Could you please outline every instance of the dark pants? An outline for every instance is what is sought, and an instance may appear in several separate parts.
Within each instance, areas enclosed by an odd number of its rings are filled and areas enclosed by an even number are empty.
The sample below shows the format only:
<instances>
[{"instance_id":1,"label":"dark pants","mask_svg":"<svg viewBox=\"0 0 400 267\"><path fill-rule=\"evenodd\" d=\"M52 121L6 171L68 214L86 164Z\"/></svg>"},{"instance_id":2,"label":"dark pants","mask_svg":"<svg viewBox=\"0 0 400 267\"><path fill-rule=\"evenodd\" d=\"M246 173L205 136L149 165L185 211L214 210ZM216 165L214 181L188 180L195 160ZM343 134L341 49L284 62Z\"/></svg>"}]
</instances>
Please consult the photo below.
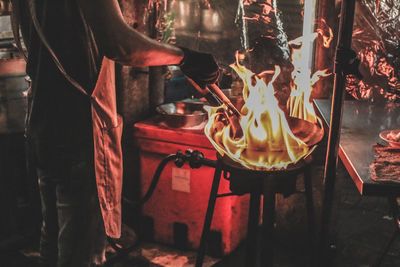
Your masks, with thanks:
<instances>
[{"instance_id":1,"label":"dark pants","mask_svg":"<svg viewBox=\"0 0 400 267\"><path fill-rule=\"evenodd\" d=\"M55 169L54 164L51 168L41 166L37 168L41 197L43 221L41 235L40 250L42 266L49 267L84 267L100 265L105 260L105 245L106 241L103 223L101 217L94 176L93 165L90 160L80 160L67 164L59 164Z\"/></svg>"}]
</instances>

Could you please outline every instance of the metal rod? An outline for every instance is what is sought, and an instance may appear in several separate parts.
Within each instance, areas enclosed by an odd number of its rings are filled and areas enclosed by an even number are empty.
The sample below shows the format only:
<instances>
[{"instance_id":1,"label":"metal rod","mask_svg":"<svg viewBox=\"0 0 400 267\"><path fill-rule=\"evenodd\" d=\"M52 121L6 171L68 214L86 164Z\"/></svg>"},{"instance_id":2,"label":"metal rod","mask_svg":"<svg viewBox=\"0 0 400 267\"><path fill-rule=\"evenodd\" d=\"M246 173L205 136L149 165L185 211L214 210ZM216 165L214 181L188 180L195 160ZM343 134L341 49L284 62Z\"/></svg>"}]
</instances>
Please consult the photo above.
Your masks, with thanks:
<instances>
[{"instance_id":1,"label":"metal rod","mask_svg":"<svg viewBox=\"0 0 400 267\"><path fill-rule=\"evenodd\" d=\"M273 267L274 263L274 244L275 226L274 228L275 220L275 197L276 191L275 184L276 180L275 177L267 177L263 183L263 210L262 237L261 264L262 267Z\"/></svg>"},{"instance_id":2,"label":"metal rod","mask_svg":"<svg viewBox=\"0 0 400 267\"><path fill-rule=\"evenodd\" d=\"M312 258L314 254L315 244L315 229L316 225L315 220L315 213L313 197L312 184L312 173L311 166L309 165L305 167L304 176L304 184L306 201L307 217L308 221L309 247L309 255L308 259L310 264L307 265L310 267L313 259Z\"/></svg>"},{"instance_id":3,"label":"metal rod","mask_svg":"<svg viewBox=\"0 0 400 267\"><path fill-rule=\"evenodd\" d=\"M202 88L192 79L186 76L187 81L202 95L207 95L205 94L209 93L209 89L206 87L207 88Z\"/></svg>"},{"instance_id":4,"label":"metal rod","mask_svg":"<svg viewBox=\"0 0 400 267\"><path fill-rule=\"evenodd\" d=\"M400 233L400 217L399 208L397 202L396 197L389 197L388 199L389 205L391 209L392 214L394 223L395 225L395 229L389 240L387 242L381 251L377 259L373 265L373 267L380 267L384 259L392 245L395 240L399 237Z\"/></svg>"},{"instance_id":5,"label":"metal rod","mask_svg":"<svg viewBox=\"0 0 400 267\"><path fill-rule=\"evenodd\" d=\"M395 228L400 231L400 215L399 206L397 201L397 197L389 197L388 199L391 210L393 216L393 220L395 225Z\"/></svg>"},{"instance_id":6,"label":"metal rod","mask_svg":"<svg viewBox=\"0 0 400 267\"><path fill-rule=\"evenodd\" d=\"M219 198L232 196L236 196L236 194L232 193L220 193L222 194L218 194L217 197Z\"/></svg>"},{"instance_id":7,"label":"metal rod","mask_svg":"<svg viewBox=\"0 0 400 267\"><path fill-rule=\"evenodd\" d=\"M260 212L260 205L261 195L258 191L250 194L250 200L249 209L248 222L247 235L246 244L245 265L243 266L250 267L255 267L257 263L257 247L258 239L257 241L258 233L258 228Z\"/></svg>"},{"instance_id":8,"label":"metal rod","mask_svg":"<svg viewBox=\"0 0 400 267\"><path fill-rule=\"evenodd\" d=\"M321 218L320 238L318 244L319 253L316 254L319 256L318 262L318 266L324 266L321 261L325 256L328 240L328 236L330 232L330 225L333 203L337 164L341 125L343 100L344 96L345 76L343 72L343 66L338 63L338 59L336 56L335 65L335 72L334 87L332 99L330 123L326 158L324 174L324 194ZM342 0L340 16L340 20L337 50L342 49L350 49L351 47L354 17L355 5L355 0Z\"/></svg>"},{"instance_id":9,"label":"metal rod","mask_svg":"<svg viewBox=\"0 0 400 267\"><path fill-rule=\"evenodd\" d=\"M200 94L201 95L206 98L210 105L217 106L219 106L223 104L222 100L220 99L207 88L207 87L203 89L194 81L191 78L187 77L186 77L188 82L193 86L193 88L197 90Z\"/></svg>"},{"instance_id":10,"label":"metal rod","mask_svg":"<svg viewBox=\"0 0 400 267\"><path fill-rule=\"evenodd\" d=\"M239 118L241 117L241 114L239 110L234 106L230 100L223 92L216 83L208 85L206 88L201 88L194 80L188 77L186 77L188 81L199 93L205 97L210 101L208 98L212 97L211 102L217 102L220 104L225 104L230 111L236 116ZM214 103L209 103L212 104Z\"/></svg>"},{"instance_id":11,"label":"metal rod","mask_svg":"<svg viewBox=\"0 0 400 267\"><path fill-rule=\"evenodd\" d=\"M223 100L222 101L234 114L236 116L239 118L241 117L241 113L240 112L232 103L229 99L216 84L211 84L208 86L210 91L217 95L219 99Z\"/></svg>"},{"instance_id":12,"label":"metal rod","mask_svg":"<svg viewBox=\"0 0 400 267\"><path fill-rule=\"evenodd\" d=\"M206 88L201 88L195 81L188 77L186 77L189 82L201 95L205 97L210 104L219 106L223 104L226 107L224 112L227 120L228 120L232 130L232 134L235 138L244 135L242 130L238 119L241 119L241 114L228 98L225 95L219 87L215 84L208 85Z\"/></svg>"},{"instance_id":13,"label":"metal rod","mask_svg":"<svg viewBox=\"0 0 400 267\"><path fill-rule=\"evenodd\" d=\"M201 237L200 244L199 248L197 252L196 261L195 267L202 267L205 255L208 236L209 236L210 229L213 215L219 187L222 171L222 165L221 160L218 160L215 171L211 189L205 218Z\"/></svg>"},{"instance_id":14,"label":"metal rod","mask_svg":"<svg viewBox=\"0 0 400 267\"><path fill-rule=\"evenodd\" d=\"M396 228L392 234L390 238L381 251L379 255L379 256L376 261L372 266L375 267L380 267L384 259L387 254L387 253L395 240L396 240L399 235L399 230Z\"/></svg>"},{"instance_id":15,"label":"metal rod","mask_svg":"<svg viewBox=\"0 0 400 267\"><path fill-rule=\"evenodd\" d=\"M217 160L212 160L205 158L204 158L201 160L201 164L208 167L216 168L217 164Z\"/></svg>"}]
</instances>

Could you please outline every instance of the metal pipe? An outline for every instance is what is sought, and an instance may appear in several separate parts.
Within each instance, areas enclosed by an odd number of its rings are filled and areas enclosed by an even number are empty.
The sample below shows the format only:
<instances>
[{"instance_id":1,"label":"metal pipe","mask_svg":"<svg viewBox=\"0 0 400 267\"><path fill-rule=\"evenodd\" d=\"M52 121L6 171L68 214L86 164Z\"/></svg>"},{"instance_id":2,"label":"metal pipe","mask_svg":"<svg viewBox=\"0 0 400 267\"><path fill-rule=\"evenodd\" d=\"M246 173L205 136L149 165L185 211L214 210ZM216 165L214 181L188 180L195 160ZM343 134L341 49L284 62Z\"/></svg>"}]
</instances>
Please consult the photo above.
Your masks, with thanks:
<instances>
[{"instance_id":1,"label":"metal pipe","mask_svg":"<svg viewBox=\"0 0 400 267\"><path fill-rule=\"evenodd\" d=\"M275 229L275 220L276 212L275 208L276 202L276 177L268 176L263 182L263 214L262 233L263 243L262 241L261 260L261 267L273 267L274 265Z\"/></svg>"},{"instance_id":2,"label":"metal pipe","mask_svg":"<svg viewBox=\"0 0 400 267\"><path fill-rule=\"evenodd\" d=\"M200 94L206 98L210 105L215 106L219 106L223 104L222 100L220 99L211 92L207 87L203 89L194 81L191 78L187 77L186 77L188 82L192 85L194 89L196 89Z\"/></svg>"},{"instance_id":3,"label":"metal pipe","mask_svg":"<svg viewBox=\"0 0 400 267\"><path fill-rule=\"evenodd\" d=\"M253 267L257 266L257 258L258 254L257 251L258 235L258 231L260 212L260 206L261 194L258 192L254 192L250 194L250 197L248 223L246 243L245 266L248 267Z\"/></svg>"},{"instance_id":4,"label":"metal pipe","mask_svg":"<svg viewBox=\"0 0 400 267\"><path fill-rule=\"evenodd\" d=\"M315 229L316 225L315 220L315 213L313 197L312 176L312 170L310 165L306 165L308 166L305 166L304 175L304 183L306 203L307 217L308 224L309 246L309 252L310 252L307 259L307 266L310 266L312 263L312 259L315 247L315 233L316 233Z\"/></svg>"},{"instance_id":5,"label":"metal pipe","mask_svg":"<svg viewBox=\"0 0 400 267\"><path fill-rule=\"evenodd\" d=\"M206 88L202 88L194 81L190 78L186 77L189 83L202 95L212 104L216 102L220 105L225 104L230 111L231 112L240 119L241 115L241 114L239 110L234 106L230 100L223 92L219 87L219 86L214 83L214 84L207 85ZM208 98L212 96L211 100Z\"/></svg>"},{"instance_id":6,"label":"metal pipe","mask_svg":"<svg viewBox=\"0 0 400 267\"><path fill-rule=\"evenodd\" d=\"M318 257L318 266L324 266L321 261L325 259L328 237L330 229L330 225L333 203L336 174L340 137L341 123L343 108L345 77L343 66L343 60L338 58L338 51L341 49L350 49L351 47L355 5L355 0L342 0L341 6L338 42L336 50L335 65L335 71L334 88L332 98L330 123L327 150L324 174L324 195L322 208L321 221L320 237L318 245L319 253L317 253Z\"/></svg>"},{"instance_id":7,"label":"metal pipe","mask_svg":"<svg viewBox=\"0 0 400 267\"><path fill-rule=\"evenodd\" d=\"M380 267L384 259L392 245L395 240L399 237L400 233L400 219L399 208L396 197L390 196L392 197L388 197L388 202L391 209L391 211L393 215L393 220L395 228L393 233L392 235L383 248L374 264L371 266L376 267Z\"/></svg>"},{"instance_id":8,"label":"metal pipe","mask_svg":"<svg viewBox=\"0 0 400 267\"><path fill-rule=\"evenodd\" d=\"M209 87L210 91L217 95L220 100L230 109L233 114L239 118L241 117L241 113L240 112L232 103L229 98L225 96L225 95L219 87L215 84L210 84Z\"/></svg>"},{"instance_id":9,"label":"metal pipe","mask_svg":"<svg viewBox=\"0 0 400 267\"><path fill-rule=\"evenodd\" d=\"M203 89L194 81L191 78L187 77L188 82L202 95L206 98L211 105L215 104L220 105L224 104L226 108L224 112L229 123L231 127L231 131L234 138L243 136L243 132L238 119L241 119L241 114L228 98L216 84L211 84L207 86Z\"/></svg>"}]
</instances>

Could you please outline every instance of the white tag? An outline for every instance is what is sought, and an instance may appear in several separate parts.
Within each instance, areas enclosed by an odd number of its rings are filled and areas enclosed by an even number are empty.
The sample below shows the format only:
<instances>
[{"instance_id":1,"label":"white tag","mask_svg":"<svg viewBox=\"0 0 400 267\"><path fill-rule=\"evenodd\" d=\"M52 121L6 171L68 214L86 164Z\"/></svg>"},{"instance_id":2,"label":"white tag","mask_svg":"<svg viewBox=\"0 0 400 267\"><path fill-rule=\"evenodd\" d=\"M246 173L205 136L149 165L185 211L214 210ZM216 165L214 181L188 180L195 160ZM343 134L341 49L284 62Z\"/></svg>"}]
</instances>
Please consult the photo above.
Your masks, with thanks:
<instances>
[{"instance_id":1,"label":"white tag","mask_svg":"<svg viewBox=\"0 0 400 267\"><path fill-rule=\"evenodd\" d=\"M183 192L190 193L190 169L187 169L172 167L172 190Z\"/></svg>"}]
</instances>

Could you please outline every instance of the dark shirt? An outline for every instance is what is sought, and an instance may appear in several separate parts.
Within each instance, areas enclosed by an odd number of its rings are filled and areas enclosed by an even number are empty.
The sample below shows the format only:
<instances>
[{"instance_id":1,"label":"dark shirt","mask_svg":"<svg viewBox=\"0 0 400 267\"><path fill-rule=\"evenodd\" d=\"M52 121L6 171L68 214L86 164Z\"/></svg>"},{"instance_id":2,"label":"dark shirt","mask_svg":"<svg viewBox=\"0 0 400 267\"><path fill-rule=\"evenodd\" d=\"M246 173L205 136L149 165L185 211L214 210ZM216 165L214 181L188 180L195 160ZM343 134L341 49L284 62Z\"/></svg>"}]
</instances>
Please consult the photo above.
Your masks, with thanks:
<instances>
[{"instance_id":1,"label":"dark shirt","mask_svg":"<svg viewBox=\"0 0 400 267\"><path fill-rule=\"evenodd\" d=\"M92 145L91 139L92 133L90 103L89 98L77 90L62 74L56 66L48 51L38 36L32 22L31 15L25 0L20 0L22 33L28 49L28 57L27 72L32 80L32 105L28 127L28 135L33 141L42 160L62 160L65 155L74 155L84 148ZM75 0L35 0L38 20L48 42L60 60L67 73L77 81L90 94L94 87L96 81L101 58L95 48L96 46L88 31L87 26Z\"/></svg>"}]
</instances>

